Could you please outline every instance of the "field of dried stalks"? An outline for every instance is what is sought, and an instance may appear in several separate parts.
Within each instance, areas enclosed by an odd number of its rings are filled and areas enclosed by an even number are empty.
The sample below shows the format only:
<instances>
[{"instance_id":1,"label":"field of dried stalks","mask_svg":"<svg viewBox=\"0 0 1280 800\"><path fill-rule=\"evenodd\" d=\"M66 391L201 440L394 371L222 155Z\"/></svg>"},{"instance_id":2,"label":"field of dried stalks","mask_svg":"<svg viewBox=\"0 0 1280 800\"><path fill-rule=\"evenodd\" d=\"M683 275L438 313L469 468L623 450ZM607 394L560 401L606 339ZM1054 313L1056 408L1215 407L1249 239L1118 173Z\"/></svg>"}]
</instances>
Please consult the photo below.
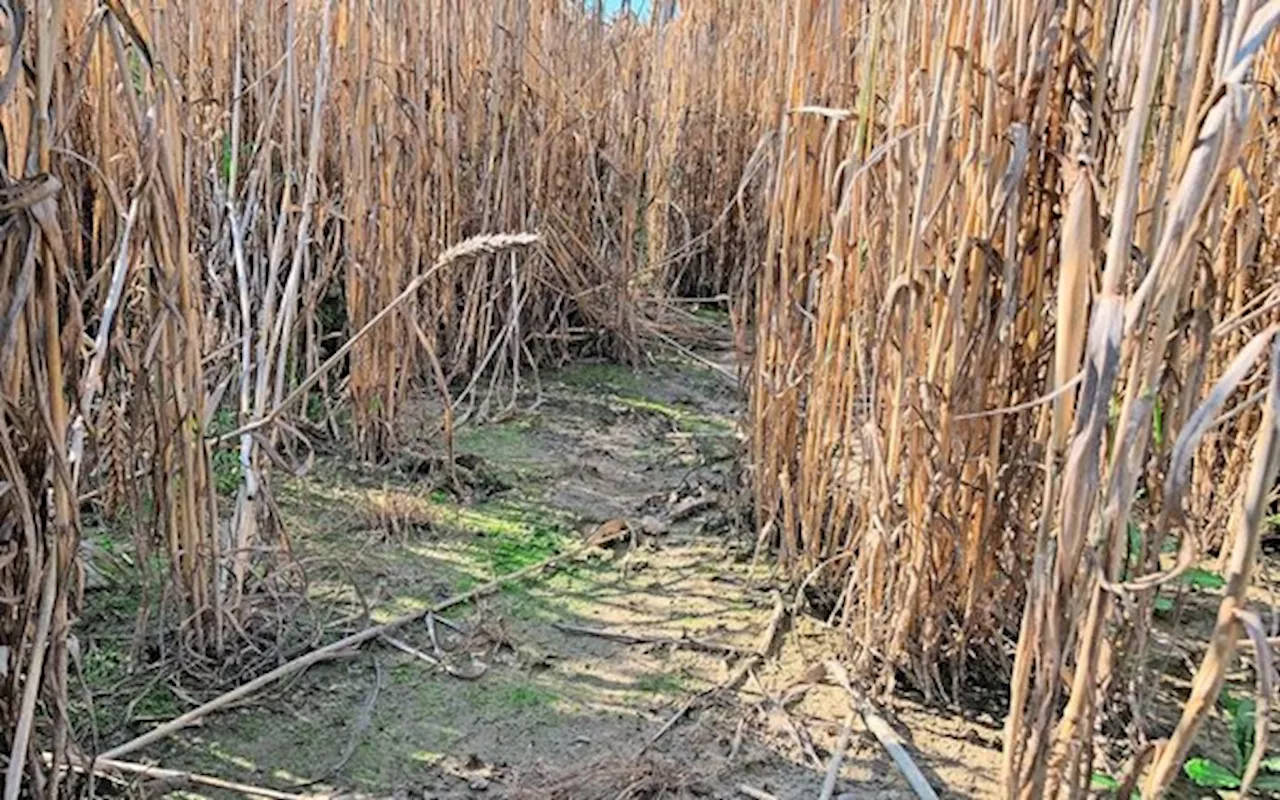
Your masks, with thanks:
<instances>
[{"instance_id":1,"label":"field of dried stalks","mask_svg":"<svg viewBox=\"0 0 1280 800\"><path fill-rule=\"evenodd\" d=\"M769 752L781 796L893 790L1027 798L1271 789L1280 773L1267 748L1275 686L1268 547L1280 527L1280 281L1277 270L1280 0L654 0L639 14L606 12L603 0L0 0L0 726L6 800L135 785L138 753L152 757L237 706L286 697L301 672L375 641L456 678L455 650L492 660L509 643L480 616L429 649L396 637L445 598L385 588L401 572L362 564L363 554L421 550L439 580L459 541L486 536L487 578L516 581L542 557L573 563L578 522L592 549L635 550L678 522L689 537L649 565L668 597L721 594L709 574L684 587L676 577L704 567L738 582L718 599L761 606L751 642L692 627L660 646L682 652L690 635L727 658L691 666L660 733L714 732L682 755L721 766L712 780L640 747L630 761L563 773L564 741L545 737L502 776L504 790L558 797L668 796L741 792L735 759L765 718L780 727ZM428 792L421 774L342 781L375 715L383 678L375 658L372 698L351 711L351 752L288 776L250 774L288 787ZM743 391L740 415L665 373L619 389L617 374L565 383L562 370L588 362L642 370L674 359ZM879 717L909 700L1000 755L945 756ZM451 699L434 710L497 725L541 690L515 682L507 706ZM801 699L820 684L855 704L815 739ZM530 438L510 427L551 401L571 406L554 420L574 435ZM476 521L521 492L567 518ZM916 783L858 773L854 730ZM367 517L348 538L306 504L339 512L355 491ZM415 501L360 481L410 470ZM417 506L438 491L459 523L440 539L441 510ZM954 778L934 758L967 759L982 775ZM289 497L318 472L331 476L310 502ZM133 692L123 718L97 712ZM684 529L713 510L722 524ZM570 451L577 473L551 470ZM646 604L630 587L616 604Z\"/></svg>"}]
</instances>

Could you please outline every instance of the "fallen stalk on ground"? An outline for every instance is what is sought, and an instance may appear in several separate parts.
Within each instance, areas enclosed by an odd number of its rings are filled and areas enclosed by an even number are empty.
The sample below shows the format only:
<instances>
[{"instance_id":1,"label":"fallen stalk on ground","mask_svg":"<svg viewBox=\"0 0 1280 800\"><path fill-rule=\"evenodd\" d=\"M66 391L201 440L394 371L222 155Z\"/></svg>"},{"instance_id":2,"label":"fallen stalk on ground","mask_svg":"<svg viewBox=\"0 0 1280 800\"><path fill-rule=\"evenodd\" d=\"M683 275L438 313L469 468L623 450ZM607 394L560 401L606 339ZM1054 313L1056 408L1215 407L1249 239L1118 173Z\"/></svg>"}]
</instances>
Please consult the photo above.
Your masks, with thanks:
<instances>
[{"instance_id":1,"label":"fallen stalk on ground","mask_svg":"<svg viewBox=\"0 0 1280 800\"><path fill-rule=\"evenodd\" d=\"M776 654L789 617L787 609L779 592L773 591L774 609L769 622L755 651L745 658L725 680L714 686L696 694L683 704L643 746L636 753L637 759L655 744L698 704L726 690L732 691L741 686L754 668Z\"/></svg>"},{"instance_id":2,"label":"fallen stalk on ground","mask_svg":"<svg viewBox=\"0 0 1280 800\"><path fill-rule=\"evenodd\" d=\"M831 756L820 795L818 800L830 800L834 793L843 761L850 743L852 733L853 713L852 710L846 717L842 724L835 749Z\"/></svg>"},{"instance_id":3,"label":"fallen stalk on ground","mask_svg":"<svg viewBox=\"0 0 1280 800\"><path fill-rule=\"evenodd\" d=\"M193 724L213 712L253 694L283 678L389 633L416 621L491 593L509 583L537 573L553 565L570 562L586 551L586 547L580 546L564 554L557 555L500 577L467 591L455 595L430 607L403 615L383 624L370 627L330 644L307 653L182 715L104 753L102 758L119 758L163 739Z\"/></svg>"},{"instance_id":4,"label":"fallen stalk on ground","mask_svg":"<svg viewBox=\"0 0 1280 800\"><path fill-rule=\"evenodd\" d=\"M247 796L265 798L269 800L321 800L325 795L310 795L284 792L222 779L197 773L101 757L90 761L74 759L68 768L77 772L105 778L116 778L119 773L162 781L197 785L234 792ZM51 753L43 756L46 763L51 763Z\"/></svg>"},{"instance_id":5,"label":"fallen stalk on ground","mask_svg":"<svg viewBox=\"0 0 1280 800\"><path fill-rule=\"evenodd\" d=\"M741 656L750 655L752 651L735 646L684 635L678 637L645 635L581 626L556 622L554 627L568 634L595 637L630 645L656 645L700 651L716 654Z\"/></svg>"},{"instance_id":6,"label":"fallen stalk on ground","mask_svg":"<svg viewBox=\"0 0 1280 800\"><path fill-rule=\"evenodd\" d=\"M938 796L923 773L909 754L899 736L865 696L854 688L846 669L838 662L830 661L826 663L828 674L848 693L851 710L861 715L867 729L877 740L889 755L918 798L922 800L938 800Z\"/></svg>"}]
</instances>

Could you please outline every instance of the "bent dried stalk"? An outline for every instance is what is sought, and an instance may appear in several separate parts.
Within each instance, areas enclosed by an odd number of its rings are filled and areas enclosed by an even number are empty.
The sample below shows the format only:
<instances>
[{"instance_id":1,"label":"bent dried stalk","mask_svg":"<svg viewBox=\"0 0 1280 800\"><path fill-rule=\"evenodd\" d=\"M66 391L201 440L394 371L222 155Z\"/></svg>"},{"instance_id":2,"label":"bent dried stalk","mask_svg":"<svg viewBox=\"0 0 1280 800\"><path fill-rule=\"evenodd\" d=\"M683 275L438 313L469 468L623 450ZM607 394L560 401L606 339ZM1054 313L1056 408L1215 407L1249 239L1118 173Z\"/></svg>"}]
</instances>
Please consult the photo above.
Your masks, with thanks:
<instances>
[{"instance_id":1,"label":"bent dried stalk","mask_svg":"<svg viewBox=\"0 0 1280 800\"><path fill-rule=\"evenodd\" d=\"M1172 783L1205 717L1215 704L1235 654L1236 643L1244 631L1240 616L1246 612L1246 597L1257 555L1262 521L1267 512L1268 497L1280 469L1280 345L1274 345L1269 360L1270 381L1261 423L1254 444L1249 471L1241 500L1226 578L1227 582L1208 649L1193 679L1191 692L1177 726L1152 770L1144 788L1144 797L1158 798ZM1251 781L1257 770L1257 764L1249 763L1246 777ZM1260 757L1265 745L1265 734L1255 751Z\"/></svg>"}]
</instances>

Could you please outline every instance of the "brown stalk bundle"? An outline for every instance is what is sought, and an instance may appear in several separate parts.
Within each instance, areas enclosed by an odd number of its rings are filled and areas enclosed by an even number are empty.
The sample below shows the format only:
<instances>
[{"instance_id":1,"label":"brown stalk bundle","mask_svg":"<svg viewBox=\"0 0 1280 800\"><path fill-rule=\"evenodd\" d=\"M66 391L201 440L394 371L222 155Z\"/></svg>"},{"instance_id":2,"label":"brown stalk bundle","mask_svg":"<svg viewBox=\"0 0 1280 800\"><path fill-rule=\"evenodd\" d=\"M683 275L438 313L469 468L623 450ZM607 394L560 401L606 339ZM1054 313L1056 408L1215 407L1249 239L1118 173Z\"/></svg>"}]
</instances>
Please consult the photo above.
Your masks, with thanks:
<instances>
[{"instance_id":1,"label":"brown stalk bundle","mask_svg":"<svg viewBox=\"0 0 1280 800\"><path fill-rule=\"evenodd\" d=\"M990 645L1019 601L1020 582L1001 573L1024 568L1003 556L1033 536L1013 509L1035 505L1034 484L1001 463L1034 460L1035 424L1027 415L964 419L964 412L1006 406L1040 393L1046 286L1057 266L1044 242L1020 233L1025 221L1035 221L1057 202L1055 187L1034 177L1057 166L1042 146L1049 120L1034 100L1047 89L1016 46L1016 25L1031 25L1008 6L981 11L962 4L864 6L837 14L835 3L801 5L789 23L789 62L768 255L772 257L756 287L757 323L753 396L758 513L779 540L783 558L803 572L825 570L842 619L856 632L863 660L913 669L915 682L929 694L953 690L974 639ZM995 76L1019 91L1000 91Z\"/></svg>"},{"instance_id":2,"label":"brown stalk bundle","mask_svg":"<svg viewBox=\"0 0 1280 800\"><path fill-rule=\"evenodd\" d=\"M638 361L650 336L665 336L672 291L719 297L741 284L759 258L774 74L778 18L746 16L729 0L664 3L650 17L605 19L603 5L552 0L230 0L226 3L38 0L0 0L0 115L5 141L0 209L0 580L4 641L0 713L10 776L5 792L57 795L65 772L67 636L78 600L78 498L132 531L140 603L133 653L152 643L214 673L245 638L272 636L272 613L254 600L280 590L272 566L288 556L270 513L271 468L307 446L299 430L328 429L376 457L395 447L400 412L415 385L440 395L445 445L457 419L507 408L540 367L586 350ZM535 231L538 236L485 237L501 231Z\"/></svg>"},{"instance_id":3,"label":"brown stalk bundle","mask_svg":"<svg viewBox=\"0 0 1280 800\"><path fill-rule=\"evenodd\" d=\"M1261 234L1273 205L1274 97L1255 87L1275 74L1277 3L1064 2L814 3L788 4L781 40L787 60L777 95L783 100L766 260L756 283L752 453L758 516L789 567L827 589L865 673L889 688L902 676L928 696L960 696L975 660L1011 686L1004 781L1008 797L1080 796L1092 775L1094 730L1103 718L1125 719L1136 746L1145 744L1154 677L1145 666L1155 593L1203 557L1233 507L1222 560L1229 563L1227 601L1183 722L1155 763L1148 794L1167 789L1252 617L1242 606L1274 472L1269 413L1258 409L1269 371L1255 369L1276 321L1274 246ZM1159 561L1165 536L1178 542L1176 566Z\"/></svg>"},{"instance_id":4,"label":"brown stalk bundle","mask_svg":"<svg viewBox=\"0 0 1280 800\"><path fill-rule=\"evenodd\" d=\"M52 86L55 72L55 31L48 17L28 21L23 9L5 8L3 40L10 53L20 53L28 36L33 36L35 71L30 93L15 94L23 64L11 54L0 80L0 107L3 111L0 147L7 159L0 166L3 241L0 247L0 446L0 590L5 596L0 632L4 643L0 721L6 733L5 799L16 797L34 741L36 709L43 699L53 711L52 739L55 765L65 756L69 732L66 724L67 632L74 611L77 514L73 458L67 450L70 409L65 398L69 377L76 374L80 352L65 345L67 339L76 344L84 329L78 317L62 319L61 302L73 302L61 280L71 258L58 211L65 183L53 174ZM56 796L59 782L56 771L47 781L47 792Z\"/></svg>"}]
</instances>

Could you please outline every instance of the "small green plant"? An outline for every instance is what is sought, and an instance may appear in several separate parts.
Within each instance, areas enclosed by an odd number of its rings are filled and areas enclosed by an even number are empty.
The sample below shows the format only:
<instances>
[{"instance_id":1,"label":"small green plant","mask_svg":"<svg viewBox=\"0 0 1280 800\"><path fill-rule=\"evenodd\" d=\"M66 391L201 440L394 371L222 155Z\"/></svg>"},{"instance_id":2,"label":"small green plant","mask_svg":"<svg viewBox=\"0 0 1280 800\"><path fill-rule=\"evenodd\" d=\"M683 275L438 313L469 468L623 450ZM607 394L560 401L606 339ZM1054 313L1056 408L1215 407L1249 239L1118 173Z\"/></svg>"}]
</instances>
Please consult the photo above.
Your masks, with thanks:
<instances>
[{"instance_id":1,"label":"small green plant","mask_svg":"<svg viewBox=\"0 0 1280 800\"><path fill-rule=\"evenodd\" d=\"M130 80L135 92L139 94L143 93L146 87L146 68L141 57L135 48L131 48L126 51L126 61L130 76Z\"/></svg>"},{"instance_id":2,"label":"small green plant","mask_svg":"<svg viewBox=\"0 0 1280 800\"><path fill-rule=\"evenodd\" d=\"M598 363L581 363L563 372L558 376L561 382L567 386L592 390L609 389L633 395L639 394L641 383L635 372L630 368L616 364Z\"/></svg>"},{"instance_id":3,"label":"small green plant","mask_svg":"<svg viewBox=\"0 0 1280 800\"><path fill-rule=\"evenodd\" d=\"M1246 767L1253 753L1256 721L1256 703L1249 697L1236 698L1224 691L1220 700L1220 704L1231 725L1234 761L1233 765L1224 765L1212 759L1201 757L1190 759L1183 764L1184 773L1198 788L1215 790L1220 792L1238 789ZM1253 784L1254 789L1267 792L1280 792L1280 758L1265 758L1261 763L1261 769Z\"/></svg>"},{"instance_id":4,"label":"small green plant","mask_svg":"<svg viewBox=\"0 0 1280 800\"><path fill-rule=\"evenodd\" d=\"M1125 566L1127 579L1135 577L1130 573L1142 558L1144 539L1144 533L1141 527L1132 521L1127 524L1128 558ZM1219 575L1200 568L1193 568L1182 575L1182 583L1194 589L1205 590L1220 589L1226 581ZM1156 595L1153 604L1154 610L1159 613L1167 613L1173 610L1175 605L1173 598L1167 595ZM1177 540L1166 536L1161 543L1161 552L1167 554L1175 552L1178 548Z\"/></svg>"},{"instance_id":5,"label":"small green plant","mask_svg":"<svg viewBox=\"0 0 1280 800\"><path fill-rule=\"evenodd\" d=\"M1094 772L1091 777L1090 787L1093 792L1107 796L1113 796L1117 795L1121 787L1119 781L1107 773L1101 772ZM1130 794L1130 800L1138 800L1140 796L1139 792L1133 791Z\"/></svg>"},{"instance_id":6,"label":"small green plant","mask_svg":"<svg viewBox=\"0 0 1280 800\"><path fill-rule=\"evenodd\" d=\"M505 705L514 709L531 709L543 706L551 702L555 697L549 693L531 684L518 684L505 688L500 701Z\"/></svg>"},{"instance_id":7,"label":"small green plant","mask_svg":"<svg viewBox=\"0 0 1280 800\"><path fill-rule=\"evenodd\" d=\"M108 647L95 646L88 648L82 659L82 668L85 682L93 687L100 687L105 686L119 679L124 672L126 656L120 649Z\"/></svg>"},{"instance_id":8,"label":"small green plant","mask_svg":"<svg viewBox=\"0 0 1280 800\"><path fill-rule=\"evenodd\" d=\"M317 392L308 395L307 399L305 417L308 421L318 425L324 421L327 409L326 409L323 396Z\"/></svg>"},{"instance_id":9,"label":"small green plant","mask_svg":"<svg viewBox=\"0 0 1280 800\"><path fill-rule=\"evenodd\" d=\"M1219 574L1200 568L1191 568L1181 576L1181 583L1194 590L1203 591L1209 591L1221 589L1226 583L1225 579ZM1168 613L1174 609L1174 599L1166 595L1161 595L1156 597L1153 607L1157 612Z\"/></svg>"},{"instance_id":10,"label":"small green plant","mask_svg":"<svg viewBox=\"0 0 1280 800\"><path fill-rule=\"evenodd\" d=\"M1142 558L1143 534L1141 528L1131 520L1127 524L1128 552L1128 558L1125 566L1126 572Z\"/></svg>"},{"instance_id":11,"label":"small green plant","mask_svg":"<svg viewBox=\"0 0 1280 800\"><path fill-rule=\"evenodd\" d=\"M470 703L490 714L499 715L508 715L521 712L531 712L550 706L557 698L552 692L524 679L516 678L496 685L474 686L467 687L465 695Z\"/></svg>"},{"instance_id":12,"label":"small green plant","mask_svg":"<svg viewBox=\"0 0 1280 800\"><path fill-rule=\"evenodd\" d=\"M239 448L221 447L214 450L211 459L211 465L215 487L218 493L225 496L235 494L241 482L241 469ZM209 435L218 436L233 431L236 427L234 413L228 409L220 409L215 412L209 426Z\"/></svg>"},{"instance_id":13,"label":"small green plant","mask_svg":"<svg viewBox=\"0 0 1280 800\"><path fill-rule=\"evenodd\" d=\"M222 149L220 161L220 176L224 183L229 183L232 163L233 148L230 135L224 135L222 141Z\"/></svg>"},{"instance_id":14,"label":"small green plant","mask_svg":"<svg viewBox=\"0 0 1280 800\"><path fill-rule=\"evenodd\" d=\"M668 673L654 673L639 676L635 683L635 688L642 692L656 694L675 694L682 690L683 682L679 675Z\"/></svg>"},{"instance_id":15,"label":"small green plant","mask_svg":"<svg viewBox=\"0 0 1280 800\"><path fill-rule=\"evenodd\" d=\"M1215 590L1223 588L1226 584L1226 580L1219 574L1200 568L1192 568L1182 575L1183 582L1196 589L1203 590Z\"/></svg>"},{"instance_id":16,"label":"small green plant","mask_svg":"<svg viewBox=\"0 0 1280 800\"><path fill-rule=\"evenodd\" d=\"M488 539L488 559L494 572L499 575L510 573L544 560L561 551L567 536L557 525L535 524L526 530L508 533L499 533Z\"/></svg>"}]
</instances>

